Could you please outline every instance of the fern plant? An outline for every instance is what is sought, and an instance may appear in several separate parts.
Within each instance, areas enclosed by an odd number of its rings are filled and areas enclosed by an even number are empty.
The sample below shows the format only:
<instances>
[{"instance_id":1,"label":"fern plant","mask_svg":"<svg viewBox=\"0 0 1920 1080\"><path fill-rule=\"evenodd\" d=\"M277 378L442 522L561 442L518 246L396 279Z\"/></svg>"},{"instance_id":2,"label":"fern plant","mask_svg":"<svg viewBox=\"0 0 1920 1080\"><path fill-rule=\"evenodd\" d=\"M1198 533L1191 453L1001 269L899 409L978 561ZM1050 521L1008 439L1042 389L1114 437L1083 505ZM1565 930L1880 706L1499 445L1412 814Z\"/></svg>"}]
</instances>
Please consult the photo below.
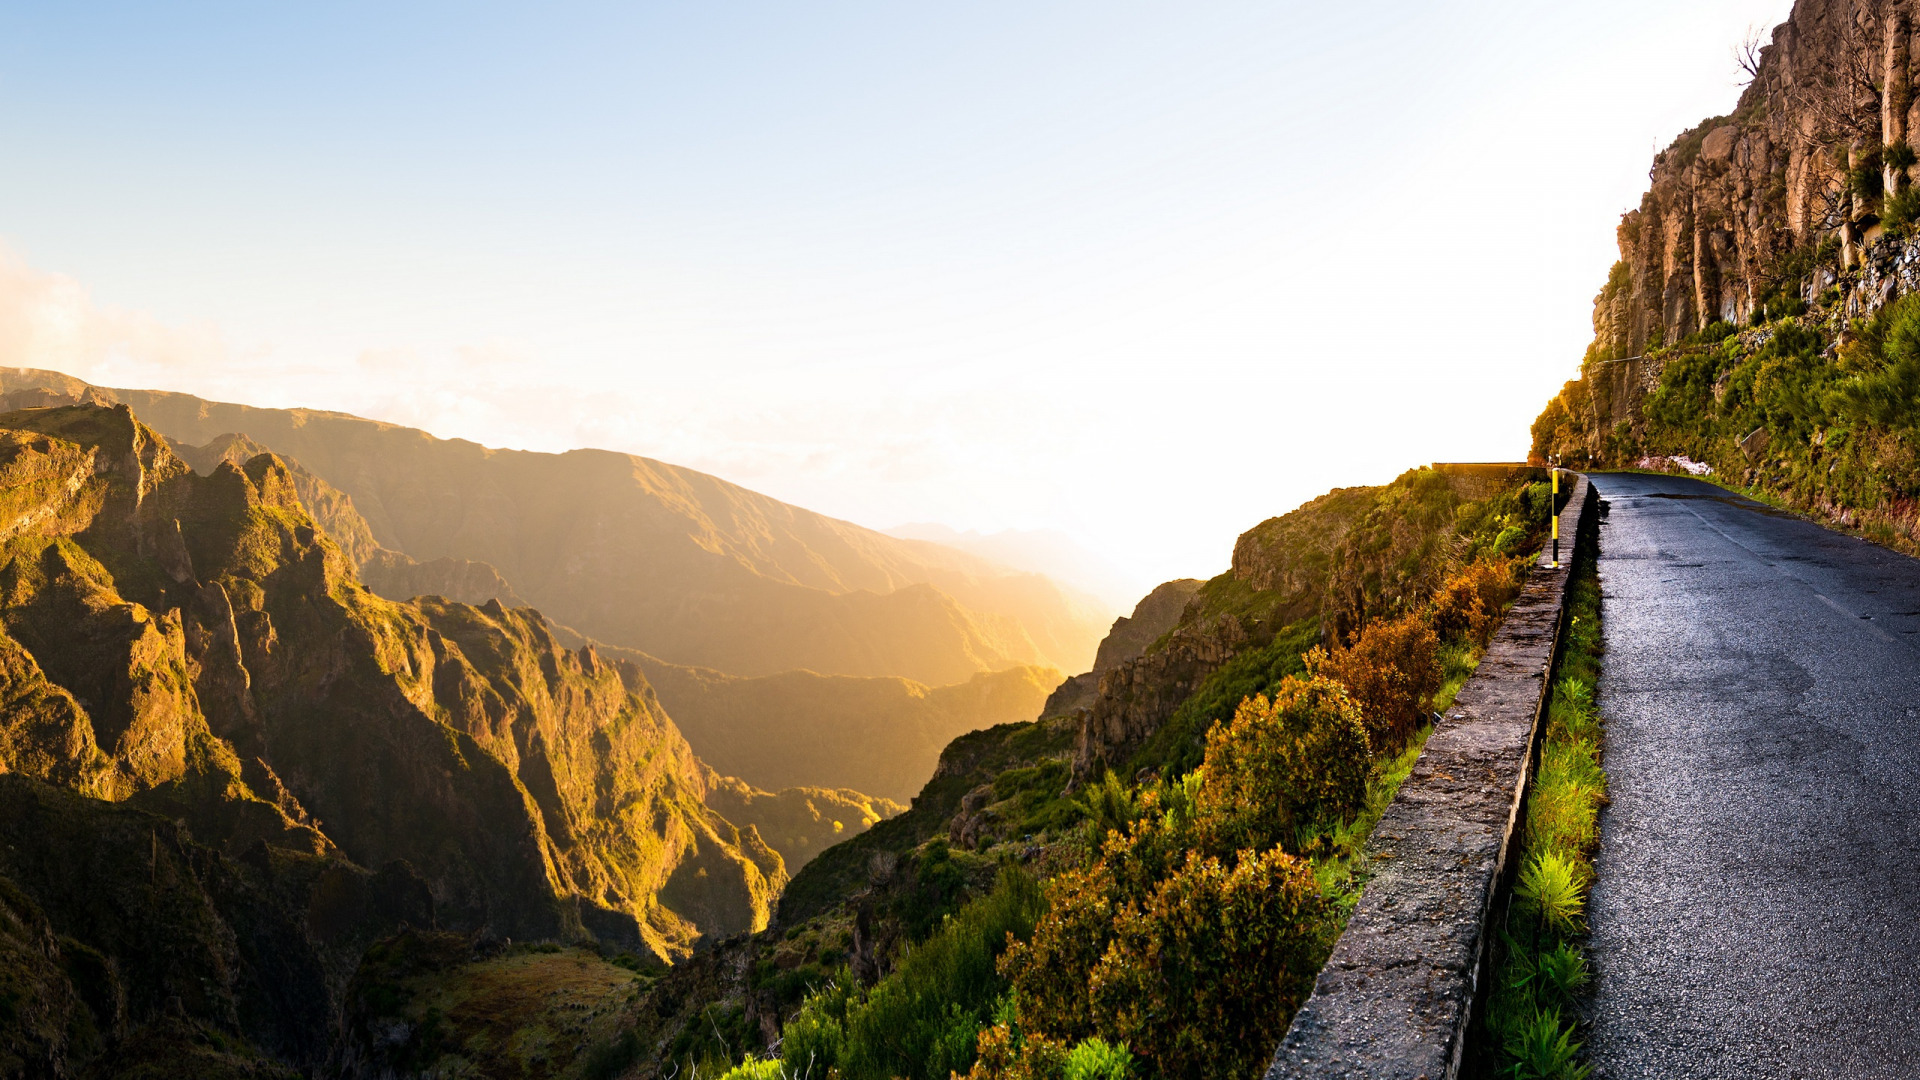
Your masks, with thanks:
<instances>
[{"instance_id":1,"label":"fern plant","mask_svg":"<svg viewBox=\"0 0 1920 1080\"><path fill-rule=\"evenodd\" d=\"M1514 894L1534 910L1543 929L1565 935L1577 933L1584 910L1583 884L1574 863L1557 852L1549 850L1535 853L1523 869Z\"/></svg>"},{"instance_id":2,"label":"fern plant","mask_svg":"<svg viewBox=\"0 0 1920 1080\"><path fill-rule=\"evenodd\" d=\"M1084 814L1094 829L1096 838L1103 838L1111 831L1126 832L1137 815L1137 808L1133 792L1109 768L1099 783L1089 785L1083 795L1074 801L1074 806Z\"/></svg>"},{"instance_id":3,"label":"fern plant","mask_svg":"<svg viewBox=\"0 0 1920 1080\"><path fill-rule=\"evenodd\" d=\"M1563 942L1540 955L1535 966L1536 984L1542 993L1565 1003L1571 1003L1575 995L1589 980L1588 962L1580 949L1570 942Z\"/></svg>"},{"instance_id":4,"label":"fern plant","mask_svg":"<svg viewBox=\"0 0 1920 1080\"><path fill-rule=\"evenodd\" d=\"M1577 1060L1580 1044L1573 1040L1570 1028L1563 1023L1558 1009L1541 1009L1515 1027L1508 1036L1506 1048L1513 1061L1507 1072L1518 1080L1587 1080L1591 1072L1590 1066Z\"/></svg>"}]
</instances>

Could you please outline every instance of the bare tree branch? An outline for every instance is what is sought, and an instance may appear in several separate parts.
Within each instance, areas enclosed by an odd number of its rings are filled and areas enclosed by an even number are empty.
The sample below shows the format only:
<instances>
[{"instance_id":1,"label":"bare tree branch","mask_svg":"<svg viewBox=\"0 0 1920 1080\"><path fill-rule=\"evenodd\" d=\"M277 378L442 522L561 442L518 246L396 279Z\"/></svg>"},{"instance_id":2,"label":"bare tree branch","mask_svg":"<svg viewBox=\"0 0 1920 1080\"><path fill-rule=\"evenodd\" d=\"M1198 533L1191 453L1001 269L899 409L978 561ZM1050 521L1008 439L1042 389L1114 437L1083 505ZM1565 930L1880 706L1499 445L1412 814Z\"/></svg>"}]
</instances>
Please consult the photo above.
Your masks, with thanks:
<instances>
[{"instance_id":1,"label":"bare tree branch","mask_svg":"<svg viewBox=\"0 0 1920 1080\"><path fill-rule=\"evenodd\" d=\"M1733 51L1736 64L1746 77L1738 84L1745 87L1758 78L1763 50L1767 43L1764 33L1757 25L1750 25L1742 41Z\"/></svg>"}]
</instances>

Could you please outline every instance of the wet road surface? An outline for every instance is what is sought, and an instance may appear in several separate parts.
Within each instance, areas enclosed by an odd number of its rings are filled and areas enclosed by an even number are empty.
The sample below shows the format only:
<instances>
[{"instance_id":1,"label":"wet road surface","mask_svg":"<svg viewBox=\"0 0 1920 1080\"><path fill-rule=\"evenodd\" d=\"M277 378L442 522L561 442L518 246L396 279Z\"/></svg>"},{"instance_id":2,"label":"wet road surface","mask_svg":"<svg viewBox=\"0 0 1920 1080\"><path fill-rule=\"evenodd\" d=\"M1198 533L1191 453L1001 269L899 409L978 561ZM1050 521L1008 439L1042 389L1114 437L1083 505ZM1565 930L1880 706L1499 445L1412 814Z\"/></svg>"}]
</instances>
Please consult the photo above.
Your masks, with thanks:
<instances>
[{"instance_id":1,"label":"wet road surface","mask_svg":"<svg viewBox=\"0 0 1920 1080\"><path fill-rule=\"evenodd\" d=\"M1612 803L1605 809L1590 916L1596 979L1588 1046L1598 1077L1920 1077L1920 562L1682 478L1599 474L1591 478L1609 505L1600 561L1607 651L1601 685Z\"/></svg>"}]
</instances>

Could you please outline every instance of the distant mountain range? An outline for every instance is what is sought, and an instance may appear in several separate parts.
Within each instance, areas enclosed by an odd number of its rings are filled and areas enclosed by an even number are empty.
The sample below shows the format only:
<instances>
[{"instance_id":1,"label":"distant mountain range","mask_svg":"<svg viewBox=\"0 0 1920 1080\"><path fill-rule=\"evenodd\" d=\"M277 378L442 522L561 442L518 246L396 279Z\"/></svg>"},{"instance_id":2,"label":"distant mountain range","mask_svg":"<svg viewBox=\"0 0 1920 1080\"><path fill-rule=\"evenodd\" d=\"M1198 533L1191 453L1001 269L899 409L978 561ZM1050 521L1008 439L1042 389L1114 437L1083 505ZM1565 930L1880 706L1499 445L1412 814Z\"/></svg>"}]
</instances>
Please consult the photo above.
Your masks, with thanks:
<instances>
[{"instance_id":1,"label":"distant mountain range","mask_svg":"<svg viewBox=\"0 0 1920 1080\"><path fill-rule=\"evenodd\" d=\"M234 456L270 449L348 497L365 531L332 529L371 583L391 595L450 580L520 600L595 639L670 661L753 678L797 669L839 675L901 677L936 686L963 682L979 672L1031 665L1077 671L1089 668L1110 616L1106 605L1037 573L1015 571L975 554L921 540L901 539L795 507L701 473L637 456L592 449L556 454L500 450L338 413L211 402L187 394L96 387L58 372L0 368L0 390L10 407L78 400L127 405L189 457Z\"/></svg>"}]
</instances>

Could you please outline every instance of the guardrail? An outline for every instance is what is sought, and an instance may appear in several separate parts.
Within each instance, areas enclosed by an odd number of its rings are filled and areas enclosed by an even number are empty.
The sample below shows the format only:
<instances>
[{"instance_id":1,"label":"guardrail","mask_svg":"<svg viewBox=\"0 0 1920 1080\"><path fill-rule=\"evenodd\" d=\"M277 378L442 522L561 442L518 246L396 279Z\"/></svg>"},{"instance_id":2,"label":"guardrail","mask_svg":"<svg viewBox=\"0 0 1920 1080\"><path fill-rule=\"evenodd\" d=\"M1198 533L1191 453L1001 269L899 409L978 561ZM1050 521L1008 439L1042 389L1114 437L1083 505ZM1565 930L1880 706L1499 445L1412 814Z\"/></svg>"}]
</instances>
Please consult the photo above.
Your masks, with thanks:
<instances>
[{"instance_id":1,"label":"guardrail","mask_svg":"<svg viewBox=\"0 0 1920 1080\"><path fill-rule=\"evenodd\" d=\"M1414 769L1371 834L1367 852L1373 871L1354 913L1265 1074L1265 1080L1364 1078L1371 1080L1449 1080L1457 1076L1488 963L1493 913L1509 888L1521 811L1534 768L1566 611L1566 592L1572 565L1571 548L1557 569L1545 553L1491 641L1478 667L1428 740ZM1597 526L1597 496L1585 477L1577 475L1559 520L1560 536L1573 541Z\"/></svg>"}]
</instances>

